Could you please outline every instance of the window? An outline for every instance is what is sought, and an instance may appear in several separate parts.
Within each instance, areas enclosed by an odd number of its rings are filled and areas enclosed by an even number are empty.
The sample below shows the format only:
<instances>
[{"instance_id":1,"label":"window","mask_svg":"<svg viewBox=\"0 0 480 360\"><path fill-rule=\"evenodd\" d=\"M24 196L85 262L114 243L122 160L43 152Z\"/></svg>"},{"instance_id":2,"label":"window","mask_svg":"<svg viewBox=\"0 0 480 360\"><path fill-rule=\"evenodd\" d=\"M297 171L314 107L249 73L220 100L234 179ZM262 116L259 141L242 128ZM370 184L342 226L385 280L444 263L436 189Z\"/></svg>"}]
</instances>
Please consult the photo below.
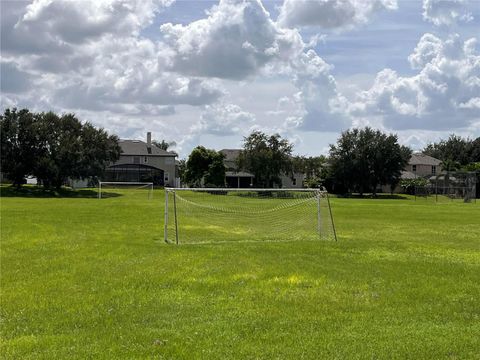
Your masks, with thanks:
<instances>
[{"instance_id":1,"label":"window","mask_svg":"<svg viewBox=\"0 0 480 360\"><path fill-rule=\"evenodd\" d=\"M133 163L136 164L140 164L140 157L136 156L134 156L133 159Z\"/></svg>"},{"instance_id":2,"label":"window","mask_svg":"<svg viewBox=\"0 0 480 360\"><path fill-rule=\"evenodd\" d=\"M294 178L292 180L292 185L295 186L297 185L297 180L298 179Z\"/></svg>"},{"instance_id":3,"label":"window","mask_svg":"<svg viewBox=\"0 0 480 360\"><path fill-rule=\"evenodd\" d=\"M167 182L169 181L169 174L170 173L166 172L164 174L164 181Z\"/></svg>"},{"instance_id":4,"label":"window","mask_svg":"<svg viewBox=\"0 0 480 360\"><path fill-rule=\"evenodd\" d=\"M436 166L432 166L432 174L435 175L436 173Z\"/></svg>"},{"instance_id":5,"label":"window","mask_svg":"<svg viewBox=\"0 0 480 360\"><path fill-rule=\"evenodd\" d=\"M416 165L412 165L412 171L415 172L417 171Z\"/></svg>"},{"instance_id":6,"label":"window","mask_svg":"<svg viewBox=\"0 0 480 360\"><path fill-rule=\"evenodd\" d=\"M148 157L146 156L144 156L144 163L147 163L148 161Z\"/></svg>"}]
</instances>

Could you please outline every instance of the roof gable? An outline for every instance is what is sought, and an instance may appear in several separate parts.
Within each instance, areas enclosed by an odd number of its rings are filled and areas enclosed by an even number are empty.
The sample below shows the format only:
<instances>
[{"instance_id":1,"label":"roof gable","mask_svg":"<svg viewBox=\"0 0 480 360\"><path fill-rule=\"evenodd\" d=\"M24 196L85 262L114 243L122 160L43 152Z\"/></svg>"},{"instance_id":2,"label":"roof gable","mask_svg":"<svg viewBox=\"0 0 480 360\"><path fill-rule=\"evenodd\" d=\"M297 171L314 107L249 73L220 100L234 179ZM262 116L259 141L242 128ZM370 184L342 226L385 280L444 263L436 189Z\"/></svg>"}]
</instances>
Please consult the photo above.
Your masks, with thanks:
<instances>
[{"instance_id":1,"label":"roof gable","mask_svg":"<svg viewBox=\"0 0 480 360\"><path fill-rule=\"evenodd\" d=\"M148 155L167 156L172 156L174 157L178 155L174 152L170 152L159 148L152 144L149 152L149 149L146 143L142 141L138 140L119 140L119 144L122 150L122 155L135 155L144 156Z\"/></svg>"},{"instance_id":2,"label":"roof gable","mask_svg":"<svg viewBox=\"0 0 480 360\"><path fill-rule=\"evenodd\" d=\"M436 166L440 165L441 161L441 160L435 158L422 153L413 153L409 161L410 166L411 165L429 165Z\"/></svg>"},{"instance_id":3,"label":"roof gable","mask_svg":"<svg viewBox=\"0 0 480 360\"><path fill-rule=\"evenodd\" d=\"M239 157L240 153L243 150L239 149L223 149L218 151L223 154L225 157L224 161L234 161Z\"/></svg>"}]
</instances>

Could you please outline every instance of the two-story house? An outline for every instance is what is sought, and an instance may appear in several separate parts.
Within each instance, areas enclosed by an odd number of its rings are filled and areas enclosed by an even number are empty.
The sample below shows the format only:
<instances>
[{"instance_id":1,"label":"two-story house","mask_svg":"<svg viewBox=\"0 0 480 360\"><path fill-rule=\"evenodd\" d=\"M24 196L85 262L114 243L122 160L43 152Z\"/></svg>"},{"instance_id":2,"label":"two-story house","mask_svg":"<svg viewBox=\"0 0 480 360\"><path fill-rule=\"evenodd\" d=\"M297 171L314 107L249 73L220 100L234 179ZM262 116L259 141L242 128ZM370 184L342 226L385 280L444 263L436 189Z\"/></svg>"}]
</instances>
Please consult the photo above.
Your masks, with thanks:
<instances>
[{"instance_id":1,"label":"two-story house","mask_svg":"<svg viewBox=\"0 0 480 360\"><path fill-rule=\"evenodd\" d=\"M421 153L414 153L411 157L407 166L404 170L413 174L417 177L427 177L434 176L438 175L441 171L441 160L435 158Z\"/></svg>"},{"instance_id":2,"label":"two-story house","mask_svg":"<svg viewBox=\"0 0 480 360\"><path fill-rule=\"evenodd\" d=\"M429 179L434 178L442 172L441 164L441 160L432 157L422 153L413 153L407 165L401 173L401 180L410 180L418 178L422 178ZM379 192L383 192L388 193L393 191L390 185L384 185L379 188ZM393 190L394 193L399 193L403 192L402 187L398 184Z\"/></svg>"},{"instance_id":3,"label":"two-story house","mask_svg":"<svg viewBox=\"0 0 480 360\"><path fill-rule=\"evenodd\" d=\"M152 144L150 131L148 132L146 142L138 140L120 140L119 144L122 150L119 160L107 168L101 181L128 182L152 182L156 185L161 186L175 186L179 183L176 177L176 161L177 153L161 149Z\"/></svg>"},{"instance_id":4,"label":"two-story house","mask_svg":"<svg viewBox=\"0 0 480 360\"><path fill-rule=\"evenodd\" d=\"M223 149L218 151L224 155L224 160L226 180L226 186L232 188L247 188L253 186L255 176L248 172L238 170L237 161L241 151L240 149Z\"/></svg>"},{"instance_id":5,"label":"two-story house","mask_svg":"<svg viewBox=\"0 0 480 360\"><path fill-rule=\"evenodd\" d=\"M225 156L224 163L226 170L226 183L227 187L236 188L244 188L253 187L255 175L239 169L236 163L242 149L223 149L219 151ZM302 188L305 177L304 173L294 173L292 174L281 174L282 188Z\"/></svg>"}]
</instances>

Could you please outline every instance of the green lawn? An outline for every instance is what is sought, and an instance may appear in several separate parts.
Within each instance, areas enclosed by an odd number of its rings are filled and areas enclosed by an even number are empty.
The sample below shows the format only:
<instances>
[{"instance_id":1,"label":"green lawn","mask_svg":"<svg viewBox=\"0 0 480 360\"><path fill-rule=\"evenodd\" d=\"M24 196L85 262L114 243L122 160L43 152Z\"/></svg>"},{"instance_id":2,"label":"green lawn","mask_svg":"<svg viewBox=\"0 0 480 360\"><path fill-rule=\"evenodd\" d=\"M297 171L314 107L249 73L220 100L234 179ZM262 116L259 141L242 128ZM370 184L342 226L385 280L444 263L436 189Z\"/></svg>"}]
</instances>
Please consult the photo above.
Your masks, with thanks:
<instances>
[{"instance_id":1,"label":"green lawn","mask_svg":"<svg viewBox=\"0 0 480 360\"><path fill-rule=\"evenodd\" d=\"M333 199L332 204L340 241L242 242L168 245L163 242L163 191L155 191L153 200L122 196L98 200L91 192L68 197L12 197L4 188L1 203L1 357L8 359L162 358L169 359L286 359L405 359L480 359L480 204L447 203L437 204L428 201L373 199ZM214 241L226 235L220 231Z\"/></svg>"}]
</instances>

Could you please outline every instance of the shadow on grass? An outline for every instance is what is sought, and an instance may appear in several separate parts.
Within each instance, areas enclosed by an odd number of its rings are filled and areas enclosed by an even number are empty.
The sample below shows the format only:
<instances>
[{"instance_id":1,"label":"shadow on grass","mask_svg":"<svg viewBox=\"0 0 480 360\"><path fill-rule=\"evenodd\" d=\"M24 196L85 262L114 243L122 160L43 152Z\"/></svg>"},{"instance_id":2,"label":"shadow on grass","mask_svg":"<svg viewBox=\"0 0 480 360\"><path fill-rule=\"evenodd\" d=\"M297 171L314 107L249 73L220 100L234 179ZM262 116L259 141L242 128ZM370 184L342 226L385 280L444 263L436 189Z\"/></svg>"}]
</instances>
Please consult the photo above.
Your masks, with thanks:
<instances>
[{"instance_id":1,"label":"shadow on grass","mask_svg":"<svg viewBox=\"0 0 480 360\"><path fill-rule=\"evenodd\" d=\"M45 189L39 186L25 185L17 189L16 187L2 185L0 188L0 197L14 197L37 198L98 198L98 193L96 189L79 189L77 190L69 188L51 189ZM105 192L102 192L102 197L117 197L122 196L121 194Z\"/></svg>"},{"instance_id":2,"label":"shadow on grass","mask_svg":"<svg viewBox=\"0 0 480 360\"><path fill-rule=\"evenodd\" d=\"M344 195L337 195L338 198L342 198L361 199L367 199L386 200L390 200L394 199L403 200L409 199L408 196L399 194L379 194L375 195L371 194L362 194L364 195L356 194L346 194Z\"/></svg>"}]
</instances>

